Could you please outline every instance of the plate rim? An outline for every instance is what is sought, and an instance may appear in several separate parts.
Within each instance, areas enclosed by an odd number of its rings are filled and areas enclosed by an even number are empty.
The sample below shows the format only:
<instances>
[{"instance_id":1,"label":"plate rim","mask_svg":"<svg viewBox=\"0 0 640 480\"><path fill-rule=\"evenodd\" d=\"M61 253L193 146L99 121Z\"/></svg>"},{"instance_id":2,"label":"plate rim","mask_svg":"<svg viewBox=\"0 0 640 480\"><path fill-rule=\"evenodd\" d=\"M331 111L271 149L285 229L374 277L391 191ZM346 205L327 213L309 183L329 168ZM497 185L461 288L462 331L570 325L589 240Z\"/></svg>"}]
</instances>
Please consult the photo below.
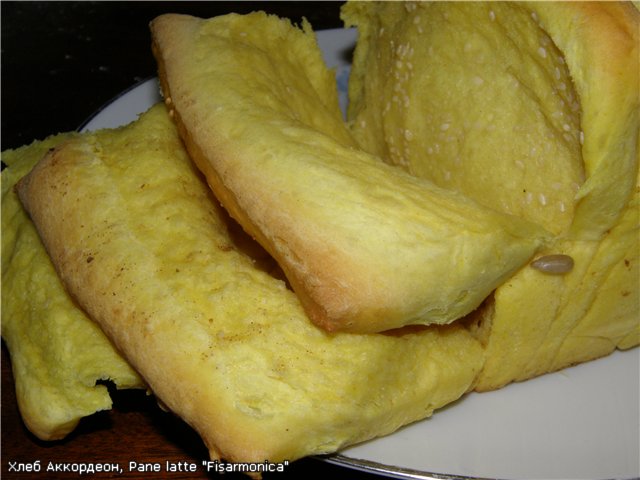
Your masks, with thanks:
<instances>
[{"instance_id":1,"label":"plate rim","mask_svg":"<svg viewBox=\"0 0 640 480\"><path fill-rule=\"evenodd\" d=\"M146 83L157 78L155 75L150 75L134 83L125 89L119 92L114 96L105 102L81 122L76 129L79 132L84 131L91 122L98 117L107 109L114 104L124 96Z\"/></svg>"}]
</instances>

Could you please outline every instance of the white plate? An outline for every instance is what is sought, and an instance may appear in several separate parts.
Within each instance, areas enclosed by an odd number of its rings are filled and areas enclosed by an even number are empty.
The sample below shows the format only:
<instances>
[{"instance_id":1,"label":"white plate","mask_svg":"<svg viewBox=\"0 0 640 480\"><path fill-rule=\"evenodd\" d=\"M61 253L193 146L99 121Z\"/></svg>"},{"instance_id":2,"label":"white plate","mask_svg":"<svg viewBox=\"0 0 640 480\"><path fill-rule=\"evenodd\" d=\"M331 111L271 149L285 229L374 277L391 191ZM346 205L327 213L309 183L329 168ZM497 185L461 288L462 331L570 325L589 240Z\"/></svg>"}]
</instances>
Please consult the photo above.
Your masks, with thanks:
<instances>
[{"instance_id":1,"label":"white plate","mask_svg":"<svg viewBox=\"0 0 640 480\"><path fill-rule=\"evenodd\" d=\"M433 417L404 428L394 434L344 450L338 455L324 457L327 461L353 468L400 478L431 479L467 477L500 479L543 478L637 478L640 474L640 349L617 353L605 358L521 383L510 385L498 391L466 396L454 404L436 412ZM83 130L115 127L130 122L160 99L156 78L141 83L124 92L85 123ZM342 106L346 106L346 82L349 70L347 54L357 38L354 30L328 30L318 32L318 39L329 66L336 67Z\"/></svg>"}]
</instances>

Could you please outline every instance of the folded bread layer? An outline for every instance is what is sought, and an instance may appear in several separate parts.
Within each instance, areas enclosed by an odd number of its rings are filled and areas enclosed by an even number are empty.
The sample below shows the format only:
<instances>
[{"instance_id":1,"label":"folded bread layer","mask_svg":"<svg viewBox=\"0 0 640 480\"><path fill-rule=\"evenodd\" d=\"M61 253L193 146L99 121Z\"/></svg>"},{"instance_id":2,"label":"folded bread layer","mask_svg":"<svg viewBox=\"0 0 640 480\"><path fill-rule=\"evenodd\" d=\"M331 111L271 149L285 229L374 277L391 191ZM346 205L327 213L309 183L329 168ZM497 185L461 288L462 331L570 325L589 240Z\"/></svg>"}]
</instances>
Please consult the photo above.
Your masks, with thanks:
<instances>
[{"instance_id":1,"label":"folded bread layer","mask_svg":"<svg viewBox=\"0 0 640 480\"><path fill-rule=\"evenodd\" d=\"M160 400L199 432L214 458L245 462L280 461L336 450L349 444L392 432L404 424L430 415L434 409L454 400L471 388L484 359L479 343L460 326L429 327L413 333L379 334L329 334L315 327L305 315L296 296L283 283L256 267L252 259L240 251L227 231L227 218L192 164L164 106L159 104L133 124L118 130L88 134L68 142L48 154L19 185L19 196L33 219L63 283L81 306L94 318L143 377Z\"/></svg>"},{"instance_id":2,"label":"folded bread layer","mask_svg":"<svg viewBox=\"0 0 640 480\"><path fill-rule=\"evenodd\" d=\"M466 322L485 347L488 356L476 388L484 391L611 353L615 348L629 348L640 343L638 165L638 95L640 14L631 4L584 2L475 2L425 2L417 4L350 2L342 10L346 24L357 26L359 34L350 84L350 128L362 147L422 177L471 196L486 205L537 222L556 235L537 255L567 255L575 266L563 275L553 275L525 267L497 288L494 293Z\"/></svg>"},{"instance_id":3,"label":"folded bread layer","mask_svg":"<svg viewBox=\"0 0 640 480\"><path fill-rule=\"evenodd\" d=\"M257 13L245 16L231 15L205 20L179 15L163 15L152 22L153 43L165 98L192 158L203 172L216 195L230 214L277 259L312 321L330 331L376 332L411 324L450 323L475 309L489 294L528 261L547 235L542 229L526 221L488 209L463 196L410 175L357 148L342 119L337 103L335 79L323 63L321 53L307 24L300 30L283 20Z\"/></svg>"},{"instance_id":4,"label":"folded bread layer","mask_svg":"<svg viewBox=\"0 0 640 480\"><path fill-rule=\"evenodd\" d=\"M14 186L48 151L63 142L76 136L72 133L55 135L21 148L2 152L2 160L7 166L2 172L2 336L8 348L14 377L18 407L25 424L32 433L42 440L56 440L64 437L76 427L81 418L111 407L111 399L105 385L96 384L100 381L111 381L119 388L144 388L144 382L122 357L96 324L72 301L60 281L34 226L20 203Z\"/></svg>"},{"instance_id":5,"label":"folded bread layer","mask_svg":"<svg viewBox=\"0 0 640 480\"><path fill-rule=\"evenodd\" d=\"M357 27L359 34L349 86L349 120L351 130L363 148L419 177L428 179L442 187L460 192L488 207L530 220L557 234L567 232L573 219L576 192L584 182L584 166L581 155L581 111L578 97L562 53L532 17L530 11L517 2L421 2L414 4L399 2L352 2L345 5L342 15L346 23Z\"/></svg>"},{"instance_id":6,"label":"folded bread layer","mask_svg":"<svg viewBox=\"0 0 640 480\"><path fill-rule=\"evenodd\" d=\"M531 2L528 6L541 27L547 31L554 42L563 53L579 98L582 115L582 154L585 165L586 179L576 196L578 203L570 234L576 238L598 240L618 222L637 185L637 176L639 167L640 133L640 11L632 2Z\"/></svg>"}]
</instances>

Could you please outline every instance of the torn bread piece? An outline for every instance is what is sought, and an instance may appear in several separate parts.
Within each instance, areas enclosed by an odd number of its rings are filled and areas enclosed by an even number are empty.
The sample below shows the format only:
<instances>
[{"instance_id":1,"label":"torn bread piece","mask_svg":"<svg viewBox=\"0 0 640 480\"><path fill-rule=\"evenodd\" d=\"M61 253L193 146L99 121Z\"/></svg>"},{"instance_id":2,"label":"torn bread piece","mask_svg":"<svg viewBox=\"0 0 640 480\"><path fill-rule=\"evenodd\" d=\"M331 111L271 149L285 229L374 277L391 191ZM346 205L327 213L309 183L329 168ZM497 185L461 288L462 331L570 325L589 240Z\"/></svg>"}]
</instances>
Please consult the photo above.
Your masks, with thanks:
<instances>
[{"instance_id":1,"label":"torn bread piece","mask_svg":"<svg viewBox=\"0 0 640 480\"><path fill-rule=\"evenodd\" d=\"M440 324L452 322L473 310L497 287L528 262L547 234L527 221L488 209L459 194L414 177L358 149L340 115L333 74L325 66L308 23L300 30L286 21L260 12L244 16L231 15L205 20L183 15L163 15L152 22L153 45L165 98L193 160L204 173L213 191L233 217L276 258L313 322L330 331L375 332L411 324Z\"/></svg>"},{"instance_id":2,"label":"torn bread piece","mask_svg":"<svg viewBox=\"0 0 640 480\"><path fill-rule=\"evenodd\" d=\"M349 126L362 148L375 153L421 177L474 198L484 205L534 221L557 235L536 257L561 254L569 262L561 275L526 267L498 288L474 315L473 330L487 347L487 359L476 388L487 390L599 357L640 344L640 266L638 142L640 127L640 12L629 2L348 2L341 12L347 25L358 27L358 39L350 80ZM392 101L395 94L409 99L407 104ZM408 128L413 133L409 140L400 133Z\"/></svg>"},{"instance_id":3,"label":"torn bread piece","mask_svg":"<svg viewBox=\"0 0 640 480\"><path fill-rule=\"evenodd\" d=\"M19 201L14 186L48 151L60 143L76 137L73 132L53 136L20 148L2 152L2 160L7 166L2 172L2 334L10 355L18 406L25 425L34 435L43 440L58 440L72 431L83 417L111 408L112 402L106 386L96 383L100 381L110 381L118 388L145 388L144 382L119 353L100 329L70 298L60 281L34 226Z\"/></svg>"},{"instance_id":4,"label":"torn bread piece","mask_svg":"<svg viewBox=\"0 0 640 480\"><path fill-rule=\"evenodd\" d=\"M87 134L66 142L51 152L19 183L19 196L29 212L66 288L120 349L142 376L160 401L198 431L214 457L237 462L289 461L306 455L333 452L341 447L391 432L405 424L428 416L437 408L455 400L471 388L484 359L480 344L460 325L436 326L392 334L330 334L311 324L295 295L284 283L256 267L251 258L239 251L228 231L225 214L191 162L164 105L157 105L128 127Z\"/></svg>"}]
</instances>

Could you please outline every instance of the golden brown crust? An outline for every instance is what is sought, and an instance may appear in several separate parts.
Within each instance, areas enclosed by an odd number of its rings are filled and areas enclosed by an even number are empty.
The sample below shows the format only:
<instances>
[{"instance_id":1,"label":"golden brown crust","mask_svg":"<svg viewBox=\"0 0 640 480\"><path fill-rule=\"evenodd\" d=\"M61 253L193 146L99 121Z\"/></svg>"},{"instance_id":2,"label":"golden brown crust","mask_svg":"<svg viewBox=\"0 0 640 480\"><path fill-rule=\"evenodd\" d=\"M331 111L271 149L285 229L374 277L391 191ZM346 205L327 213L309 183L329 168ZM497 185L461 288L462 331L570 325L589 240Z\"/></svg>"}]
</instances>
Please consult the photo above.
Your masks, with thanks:
<instances>
[{"instance_id":1,"label":"golden brown crust","mask_svg":"<svg viewBox=\"0 0 640 480\"><path fill-rule=\"evenodd\" d=\"M342 121L336 101L326 106L324 97L335 93L335 85L311 36L279 20L257 15L243 17L231 16L206 21L177 15L165 15L152 22L154 46L165 96L192 157L203 172L216 195L234 218L276 258L313 321L329 330L380 331L408 324L449 323L474 309L491 290L526 262L540 243L544 234L522 221L483 208L468 199L416 179L356 149ZM303 59L282 54L279 46L285 36L294 50L307 52Z\"/></svg>"}]
</instances>

